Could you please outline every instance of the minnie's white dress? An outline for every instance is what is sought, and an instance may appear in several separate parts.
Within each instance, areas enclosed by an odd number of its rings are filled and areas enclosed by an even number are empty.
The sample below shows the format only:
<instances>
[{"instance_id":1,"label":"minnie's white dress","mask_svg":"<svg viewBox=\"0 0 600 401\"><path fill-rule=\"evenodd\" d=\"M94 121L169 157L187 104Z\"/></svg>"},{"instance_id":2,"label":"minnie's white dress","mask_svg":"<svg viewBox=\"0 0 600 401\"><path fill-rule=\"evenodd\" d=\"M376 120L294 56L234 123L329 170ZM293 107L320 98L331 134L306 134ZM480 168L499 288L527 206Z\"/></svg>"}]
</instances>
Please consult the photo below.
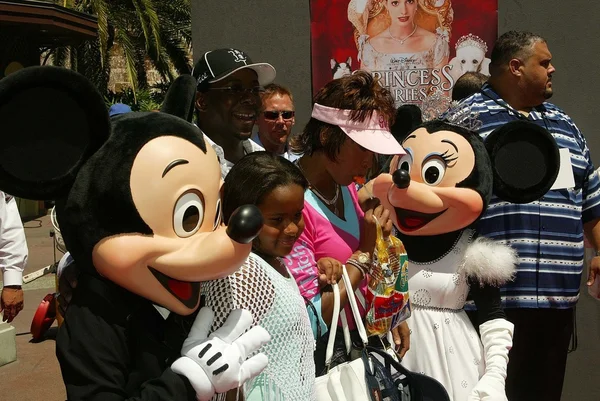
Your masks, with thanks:
<instances>
[{"instance_id":1,"label":"minnie's white dress","mask_svg":"<svg viewBox=\"0 0 600 401\"><path fill-rule=\"evenodd\" d=\"M472 243L473 230L464 230L452 249L436 261L422 264L409 261L409 288L411 296L412 314L408 321L411 332L409 349L401 363L410 370L428 375L440 381L447 391L452 401L466 401L471 391L485 371L483 347L476 331L463 309L469 289L466 273L461 271L467 250Z\"/></svg>"}]
</instances>

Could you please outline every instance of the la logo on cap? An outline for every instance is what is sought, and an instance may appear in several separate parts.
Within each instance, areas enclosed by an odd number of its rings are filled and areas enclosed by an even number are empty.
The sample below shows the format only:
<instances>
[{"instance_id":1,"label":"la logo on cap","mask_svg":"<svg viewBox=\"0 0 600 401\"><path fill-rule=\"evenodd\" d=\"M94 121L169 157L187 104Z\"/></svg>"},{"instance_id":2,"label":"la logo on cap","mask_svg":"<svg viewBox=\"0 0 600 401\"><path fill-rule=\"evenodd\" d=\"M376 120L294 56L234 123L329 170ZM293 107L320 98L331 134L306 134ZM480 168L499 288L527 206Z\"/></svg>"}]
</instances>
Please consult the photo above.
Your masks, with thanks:
<instances>
[{"instance_id":1,"label":"la logo on cap","mask_svg":"<svg viewBox=\"0 0 600 401\"><path fill-rule=\"evenodd\" d=\"M233 61L238 62L243 62L244 64L248 63L245 61L247 60L245 55L240 51L236 49L232 49L227 52L231 53L234 56L235 60Z\"/></svg>"},{"instance_id":2,"label":"la logo on cap","mask_svg":"<svg viewBox=\"0 0 600 401\"><path fill-rule=\"evenodd\" d=\"M199 84L201 83L209 77L208 73L206 72L205 72L199 76L197 80L197 84Z\"/></svg>"}]
</instances>

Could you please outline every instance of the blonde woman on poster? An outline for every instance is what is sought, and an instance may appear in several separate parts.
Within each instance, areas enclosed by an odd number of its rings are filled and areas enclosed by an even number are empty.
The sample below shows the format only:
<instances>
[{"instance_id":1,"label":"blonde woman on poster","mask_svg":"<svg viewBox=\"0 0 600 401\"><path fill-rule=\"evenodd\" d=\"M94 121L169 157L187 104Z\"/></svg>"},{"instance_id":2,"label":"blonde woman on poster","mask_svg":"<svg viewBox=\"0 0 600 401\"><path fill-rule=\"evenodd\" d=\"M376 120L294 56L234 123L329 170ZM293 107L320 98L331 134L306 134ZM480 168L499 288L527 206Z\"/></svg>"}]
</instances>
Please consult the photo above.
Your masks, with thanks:
<instances>
[{"instance_id":1,"label":"blonde woman on poster","mask_svg":"<svg viewBox=\"0 0 600 401\"><path fill-rule=\"evenodd\" d=\"M439 114L447 108L451 88L453 83L448 64L450 29L453 17L450 0L351 0L348 7L348 18L355 28L355 37L361 69L369 71L380 79L382 85L388 88L393 95L397 106L407 103L417 104L421 107L424 102L434 105L434 114Z\"/></svg>"},{"instance_id":2,"label":"blonde woman on poster","mask_svg":"<svg viewBox=\"0 0 600 401\"><path fill-rule=\"evenodd\" d=\"M431 5L425 0L353 0L349 3L348 18L356 28L358 55L361 70L378 71L408 69L426 69L441 68L448 63L449 53L449 26L452 18L449 0L439 0ZM420 26L420 22L426 25L428 29ZM445 11L446 17L443 12L439 15L437 11ZM435 15L430 14L434 11Z\"/></svg>"}]
</instances>

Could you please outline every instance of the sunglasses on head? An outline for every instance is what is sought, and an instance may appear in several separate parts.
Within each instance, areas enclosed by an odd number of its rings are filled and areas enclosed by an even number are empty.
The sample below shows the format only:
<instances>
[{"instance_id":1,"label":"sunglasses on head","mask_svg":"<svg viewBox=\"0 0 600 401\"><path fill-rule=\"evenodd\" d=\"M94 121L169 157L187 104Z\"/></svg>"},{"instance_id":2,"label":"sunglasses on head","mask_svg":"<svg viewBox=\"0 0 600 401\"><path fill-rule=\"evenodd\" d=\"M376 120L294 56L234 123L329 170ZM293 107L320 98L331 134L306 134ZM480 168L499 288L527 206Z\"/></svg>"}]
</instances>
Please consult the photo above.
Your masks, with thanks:
<instances>
[{"instance_id":1,"label":"sunglasses on head","mask_svg":"<svg viewBox=\"0 0 600 401\"><path fill-rule=\"evenodd\" d=\"M283 120L287 120L292 119L295 115L295 111L264 111L263 115L266 120L269 120L274 121L278 120L280 115L282 116Z\"/></svg>"}]
</instances>

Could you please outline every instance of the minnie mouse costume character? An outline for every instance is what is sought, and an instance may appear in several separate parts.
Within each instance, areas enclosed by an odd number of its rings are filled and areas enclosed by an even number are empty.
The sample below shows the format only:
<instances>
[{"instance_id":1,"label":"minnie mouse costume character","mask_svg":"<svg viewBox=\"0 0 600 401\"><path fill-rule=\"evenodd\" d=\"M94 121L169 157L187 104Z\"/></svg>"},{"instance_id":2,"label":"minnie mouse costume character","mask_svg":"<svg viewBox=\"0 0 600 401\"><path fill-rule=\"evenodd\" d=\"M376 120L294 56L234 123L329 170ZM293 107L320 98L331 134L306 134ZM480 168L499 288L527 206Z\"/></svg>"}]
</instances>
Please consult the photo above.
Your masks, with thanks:
<instances>
[{"instance_id":1,"label":"minnie mouse costume character","mask_svg":"<svg viewBox=\"0 0 600 401\"><path fill-rule=\"evenodd\" d=\"M178 78L169 91L163 113L128 113L110 120L102 97L86 78L70 70L53 67L30 67L0 80L0 114L2 147L0 151L0 187L18 196L31 199L56 199L59 225L66 245L77 263L80 274L65 320L57 334L57 353L69 400L207 400L216 393L238 387L242 382L259 373L267 364L266 355L259 354L245 361L247 355L254 352L270 338L260 326L242 334L252 323L250 312L238 310L233 312L224 326L208 336L213 311L203 308L195 317L200 301L200 282L226 276L240 267L251 251L251 242L262 226L262 217L256 207L248 205L239 209L226 229L220 222L220 169L216 154L205 142L198 128L186 120L191 114L196 82L189 75Z\"/></svg>"},{"instance_id":2,"label":"minnie mouse costume character","mask_svg":"<svg viewBox=\"0 0 600 401\"><path fill-rule=\"evenodd\" d=\"M499 287L512 278L517 260L515 251L509 247L476 235L475 224L486 209L492 192L502 199L520 203L532 202L547 192L556 179L559 165L558 149L551 135L542 128L528 122L518 121L499 128L488 137L485 144L475 132L447 121L432 120L406 134L400 142L408 154L394 157L390 165L390 174L382 174L374 181L373 192L390 211L409 258L409 286L411 295L412 315L408 322L411 329L411 347L402 362L409 369L435 378L443 384L453 401L482 400L495 401L506 400L504 388L509 351L512 345L513 324L507 321L501 306ZM469 291L477 307L481 340L463 309Z\"/></svg>"}]
</instances>

